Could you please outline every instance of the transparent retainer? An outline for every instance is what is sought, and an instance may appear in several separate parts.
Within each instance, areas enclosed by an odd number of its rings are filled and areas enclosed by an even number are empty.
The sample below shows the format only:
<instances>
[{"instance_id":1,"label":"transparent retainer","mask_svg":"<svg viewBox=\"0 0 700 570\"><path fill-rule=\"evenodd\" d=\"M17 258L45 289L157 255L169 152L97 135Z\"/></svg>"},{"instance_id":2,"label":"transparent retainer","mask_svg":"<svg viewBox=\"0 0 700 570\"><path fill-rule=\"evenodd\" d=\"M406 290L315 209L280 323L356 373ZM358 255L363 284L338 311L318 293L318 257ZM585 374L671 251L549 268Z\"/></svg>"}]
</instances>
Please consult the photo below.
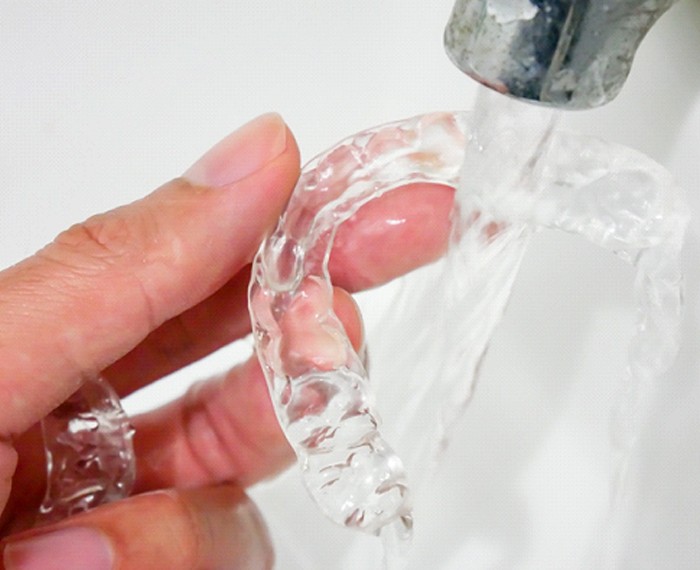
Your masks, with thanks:
<instances>
[{"instance_id":1,"label":"transparent retainer","mask_svg":"<svg viewBox=\"0 0 700 570\"><path fill-rule=\"evenodd\" d=\"M625 259L637 268L634 295L639 317L614 417L613 437L619 454L615 477L621 472L645 414L654 379L671 365L677 350L682 294L678 259L687 218L685 206L667 171L643 155L621 146L572 134L555 133L536 179L538 188L513 188L511 192L459 197L452 242L445 258L411 291L404 290L398 301L405 310L420 311L430 299L440 298L440 311L431 310L425 329L401 357L401 377L379 379L404 410L392 430L398 439L419 416L426 429L407 444L400 441L401 459L382 436L365 365L353 348L332 308L332 287L327 266L336 229L369 201L406 184L424 182L459 187L460 169L472 131L468 113L432 113L361 132L314 159L305 168L276 230L263 244L254 262L249 301L256 347L281 426L297 454L306 487L322 511L336 523L375 534L388 524L403 538L409 537L412 518L406 471L414 484L426 479L455 422L470 399L481 358L506 305L529 234L543 226L577 234ZM284 320L310 288L325 301L315 304L314 324L338 343L332 359L300 361L286 351Z\"/></svg>"},{"instance_id":2,"label":"transparent retainer","mask_svg":"<svg viewBox=\"0 0 700 570\"><path fill-rule=\"evenodd\" d=\"M38 524L52 523L72 515L128 496L131 492L135 478L135 458L132 439L134 431L122 407L118 395L105 379L97 377L88 380L67 400L42 421L42 428L47 466L47 488L39 512Z\"/></svg>"},{"instance_id":3,"label":"transparent retainer","mask_svg":"<svg viewBox=\"0 0 700 570\"><path fill-rule=\"evenodd\" d=\"M423 116L369 130L344 141L306 166L275 232L266 240L255 259L249 298L255 343L280 423L298 456L307 488L324 513L339 524L374 533L394 521L399 535L409 535L411 526L411 505L402 461L382 437L363 359L356 353L332 307L332 287L327 266L336 229L366 203L403 184L421 182L456 185L465 141L465 123L459 115L441 113ZM337 348L330 359L300 361L287 353L283 322L288 312L312 287L317 301L315 319L307 325L316 327L334 341Z\"/></svg>"}]
</instances>

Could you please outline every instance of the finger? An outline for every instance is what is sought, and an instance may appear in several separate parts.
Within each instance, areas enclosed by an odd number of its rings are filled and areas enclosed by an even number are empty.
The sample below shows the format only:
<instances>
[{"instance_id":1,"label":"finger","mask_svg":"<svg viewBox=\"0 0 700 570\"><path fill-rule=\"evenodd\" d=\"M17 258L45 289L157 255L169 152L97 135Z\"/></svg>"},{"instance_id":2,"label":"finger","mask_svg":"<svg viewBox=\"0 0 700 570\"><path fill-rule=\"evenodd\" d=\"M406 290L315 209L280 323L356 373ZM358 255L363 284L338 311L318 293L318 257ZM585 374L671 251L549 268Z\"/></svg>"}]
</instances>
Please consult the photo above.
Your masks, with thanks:
<instances>
[{"instance_id":1,"label":"finger","mask_svg":"<svg viewBox=\"0 0 700 570\"><path fill-rule=\"evenodd\" d=\"M151 333L135 348L104 371L103 375L123 397L161 377L177 370L250 333L250 319L247 306L247 292L250 279L250 265L247 265L227 283L204 301L167 321Z\"/></svg>"},{"instance_id":2,"label":"finger","mask_svg":"<svg viewBox=\"0 0 700 570\"><path fill-rule=\"evenodd\" d=\"M251 357L247 362L236 367L223 377L197 384L190 389L184 397L152 412L133 418L136 433L134 443L138 460L137 492L165 487L199 486L221 481L232 480L246 486L276 473L291 463L294 456L281 430L271 402L265 379L256 357ZM355 349L360 351L363 341L361 319L357 307L349 294L337 289L334 293L334 307ZM308 329L302 329L301 334L287 349L293 352L298 349L297 358L305 352L297 347L306 343L312 344L313 359L329 360L335 357L338 350L321 331L316 339ZM285 336L294 336L293 331L285 331Z\"/></svg>"},{"instance_id":3,"label":"finger","mask_svg":"<svg viewBox=\"0 0 700 570\"><path fill-rule=\"evenodd\" d=\"M435 184L411 184L389 192L363 206L357 213L338 228L329 264L329 269L334 284L352 292L378 286L441 257L446 250L449 239L454 197L454 188Z\"/></svg>"},{"instance_id":4,"label":"finger","mask_svg":"<svg viewBox=\"0 0 700 570\"><path fill-rule=\"evenodd\" d=\"M258 511L240 488L231 484L190 490L163 491L137 496L86 512L51 526L43 527L9 537L2 543L4 570L45 570L53 568L69 568L73 570L140 570L150 568L166 568L170 570L217 569L272 569L273 557L269 535Z\"/></svg>"},{"instance_id":5,"label":"finger","mask_svg":"<svg viewBox=\"0 0 700 570\"><path fill-rule=\"evenodd\" d=\"M279 427L264 378L256 358L252 357L246 362L237 366L222 377L198 383L191 387L184 396L158 409L131 419L135 429L134 445L137 458L137 473L136 492L168 487L190 487L229 480L233 480L245 486L276 473L292 462L293 454Z\"/></svg>"},{"instance_id":6,"label":"finger","mask_svg":"<svg viewBox=\"0 0 700 570\"><path fill-rule=\"evenodd\" d=\"M266 115L248 124L217 145L186 173L187 177L173 181L146 198L73 227L33 257L0 274L0 398L5 407L0 418L0 435L22 432L75 391L82 378L99 372L138 345L152 330L213 294L250 260L261 239L277 219L298 175L298 151L290 133L278 115Z\"/></svg>"},{"instance_id":7,"label":"finger","mask_svg":"<svg viewBox=\"0 0 700 570\"><path fill-rule=\"evenodd\" d=\"M348 360L348 347L341 335L348 336L348 329L354 336L354 350L358 352L362 329L359 312L350 295L342 289L336 288L329 290L323 283L320 278L308 277L301 284L294 298L278 322L281 334L278 347L279 358L283 361L286 374L292 377L300 376L309 370L332 370L346 364ZM337 327L335 317L348 319L352 319L352 326ZM339 308L343 313L342 317L337 312Z\"/></svg>"},{"instance_id":8,"label":"finger","mask_svg":"<svg viewBox=\"0 0 700 570\"><path fill-rule=\"evenodd\" d=\"M280 428L270 401L267 385L256 358L252 357L249 361L235 368L224 376L199 383L192 387L184 397L157 410L131 419L136 431L134 442L137 459L137 492L173 487L189 487L234 480L244 485L249 485L278 472L293 461L293 454ZM41 433L37 425L14 441L19 457L9 502L0 520L0 529L12 515L11 528L24 528L34 518L45 489L46 472ZM333 310L339 318L355 350L361 352L364 341L362 320L357 305L347 292L337 288L333 292ZM306 349L298 347L308 342L313 348L310 354L314 358L322 358L325 349L333 356L338 350L328 343L322 330L316 340L306 328L301 336L289 344L289 349L302 356ZM294 339L294 331L285 331L285 336ZM306 303L301 303L297 310L302 311ZM314 288L310 293L319 293Z\"/></svg>"},{"instance_id":9,"label":"finger","mask_svg":"<svg viewBox=\"0 0 700 570\"><path fill-rule=\"evenodd\" d=\"M363 206L354 216L339 227L329 265L333 283L351 292L379 285L439 258L446 250L451 224L454 190L449 187L432 184L412 184L392 191ZM219 291L196 306L163 324L130 353L103 372L121 395L125 395L210 353L250 332L250 321L247 309L247 290L249 271L237 275Z\"/></svg>"}]
</instances>

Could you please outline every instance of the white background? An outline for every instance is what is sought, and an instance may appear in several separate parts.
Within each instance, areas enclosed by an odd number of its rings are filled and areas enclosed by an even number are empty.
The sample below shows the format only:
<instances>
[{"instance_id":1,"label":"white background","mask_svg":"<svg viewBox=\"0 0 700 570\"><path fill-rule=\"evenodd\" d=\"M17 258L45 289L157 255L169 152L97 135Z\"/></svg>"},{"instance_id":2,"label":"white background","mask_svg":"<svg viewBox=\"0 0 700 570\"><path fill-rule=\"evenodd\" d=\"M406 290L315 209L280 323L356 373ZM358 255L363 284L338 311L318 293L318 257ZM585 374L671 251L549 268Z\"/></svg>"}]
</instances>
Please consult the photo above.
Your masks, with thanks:
<instances>
[{"instance_id":1,"label":"white background","mask_svg":"<svg viewBox=\"0 0 700 570\"><path fill-rule=\"evenodd\" d=\"M137 198L181 172L215 141L254 116L270 110L280 111L295 132L305 160L348 135L372 125L433 110L470 108L476 87L453 67L443 52L441 39L452 1L383 0L371 1L272 0L260 2L49 2L1 0L0 15L0 267L8 265L35 251L62 229L92 214ZM585 568L607 500L609 473L608 419L615 385L625 361L625 345L632 331L631 270L607 254L568 236L545 232L536 238L525 260L506 319L494 339L479 388L432 488L419 499L425 505L412 563L412 568ZM620 553L620 568L697 568L700 560L700 362L700 227L692 220L684 261L687 278L687 314L680 360L665 379L635 456L630 522ZM617 100L599 110L566 114L564 126L640 149L670 169L685 189L694 215L700 213L700 2L684 0L658 22L642 46L627 85ZM366 568L353 551L359 549L345 531L330 530L307 503L293 470L280 482L253 490L274 532L280 568ZM192 376L221 366L221 358L162 384L142 401L156 401Z\"/></svg>"}]
</instances>

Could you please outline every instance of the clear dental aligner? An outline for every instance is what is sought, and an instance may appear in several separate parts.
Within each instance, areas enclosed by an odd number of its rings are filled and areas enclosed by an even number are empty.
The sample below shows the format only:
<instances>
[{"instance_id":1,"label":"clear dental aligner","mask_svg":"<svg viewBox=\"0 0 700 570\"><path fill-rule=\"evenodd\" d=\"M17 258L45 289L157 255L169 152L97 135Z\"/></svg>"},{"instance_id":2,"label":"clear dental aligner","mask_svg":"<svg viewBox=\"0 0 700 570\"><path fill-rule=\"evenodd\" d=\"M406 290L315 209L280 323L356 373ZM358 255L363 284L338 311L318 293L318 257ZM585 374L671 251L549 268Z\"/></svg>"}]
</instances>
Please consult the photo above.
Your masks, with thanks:
<instances>
[{"instance_id":1,"label":"clear dental aligner","mask_svg":"<svg viewBox=\"0 0 700 570\"><path fill-rule=\"evenodd\" d=\"M465 139L464 115L436 113L365 131L341 143L306 166L275 232L262 246L255 260L250 289L250 304L255 342L280 422L298 457L308 489L324 513L339 524L375 533L389 523L395 523L402 533L410 534L411 506L402 462L379 432L379 422L369 389L367 372L360 357L353 349L331 305L332 295L327 263L336 229L365 203L403 184L422 181L456 185ZM289 309L310 285L325 287L325 305L316 314L317 325L338 341L340 356L333 362L295 361L286 355L282 324Z\"/></svg>"},{"instance_id":2,"label":"clear dental aligner","mask_svg":"<svg viewBox=\"0 0 700 570\"><path fill-rule=\"evenodd\" d=\"M42 427L47 465L47 489L39 513L39 523L55 522L69 516L128 496L132 489L135 477L135 457L132 442L133 430L122 407L118 396L106 380L99 377L86 381L80 389L42 421Z\"/></svg>"},{"instance_id":3,"label":"clear dental aligner","mask_svg":"<svg viewBox=\"0 0 700 570\"><path fill-rule=\"evenodd\" d=\"M654 381L673 364L680 344L680 323L683 301L680 256L689 217L689 210L670 173L641 153L625 147L589 137L561 134L555 141L557 152L547 161L548 169L545 173L545 190L533 214L535 223L577 234L617 255L636 268L633 294L637 312L636 330L629 347L628 363L623 376L617 408L614 412L612 431L613 442L618 450L628 450L635 442L651 398L654 394Z\"/></svg>"},{"instance_id":4,"label":"clear dental aligner","mask_svg":"<svg viewBox=\"0 0 700 570\"><path fill-rule=\"evenodd\" d=\"M437 452L449 437L449 428L470 398L479 363L507 301L528 236L536 227L552 227L577 234L621 256L636 266L635 297L640 315L615 419L614 435L623 460L628 453L644 415L643 402L651 396L653 380L671 364L678 346L681 285L678 258L687 217L685 207L667 172L644 156L621 146L573 135L549 132L547 124L531 141L552 141L527 152L538 159L528 165L526 152L517 163L528 172L501 170L507 182L489 192L488 175L498 173L494 165L471 172L465 164L465 177L487 175L486 183L458 183L466 144L476 144L468 115L439 113L420 117L359 133L311 162L305 169L275 233L263 244L255 262L249 297L255 341L281 425L297 453L307 487L322 510L337 523L373 532L396 520L409 522L410 514L403 464L381 437L369 389L367 373L332 311L327 263L335 230L365 203L398 186L421 180L457 187L455 233L440 279L441 289L432 288L430 294L443 296L444 314L433 319L442 327L442 337L431 336L442 353L432 376L401 380L403 389L408 391L406 422L431 399L440 398L441 417L407 465L418 466ZM288 310L310 281L327 289L325 309L317 314L318 324L335 335L345 348L342 363L330 367L292 361L285 352L282 322ZM413 360L428 356L418 350Z\"/></svg>"}]
</instances>

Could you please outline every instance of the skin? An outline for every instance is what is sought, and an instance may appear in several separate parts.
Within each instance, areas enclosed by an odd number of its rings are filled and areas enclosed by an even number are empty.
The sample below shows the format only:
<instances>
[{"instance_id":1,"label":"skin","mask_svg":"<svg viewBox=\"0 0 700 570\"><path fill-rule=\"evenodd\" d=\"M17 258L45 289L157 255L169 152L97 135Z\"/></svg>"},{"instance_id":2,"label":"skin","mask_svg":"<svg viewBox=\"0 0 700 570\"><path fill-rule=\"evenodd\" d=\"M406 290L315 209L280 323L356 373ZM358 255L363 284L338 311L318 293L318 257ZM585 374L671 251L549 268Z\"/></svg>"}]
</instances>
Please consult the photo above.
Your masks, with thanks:
<instances>
[{"instance_id":1,"label":"skin","mask_svg":"<svg viewBox=\"0 0 700 570\"><path fill-rule=\"evenodd\" d=\"M246 293L252 256L279 216L299 175L299 153L292 134L277 115L266 115L241 128L233 139L218 145L186 173L141 200L72 227L31 258L0 272L0 397L0 493L3 569L20 559L26 539L69 528L97 534L109 544L112 568L270 568L273 558L264 526L242 489L281 470L293 461L292 453L277 424L260 368L254 357L230 370L227 374L195 384L183 398L134 419L138 474L135 494L128 499L84 513L51 526L25 530L42 497L45 467L36 423L77 389L83 379L102 373L124 396L250 332ZM453 194L450 188L433 185L411 185L394 191L367 205L339 229L330 267L335 288L332 303L357 351L363 343L361 318L349 293L376 286L439 257L446 247ZM310 327L303 326L309 306L299 306L297 318L289 319L289 350L306 358L332 358L333 347ZM246 171L251 163L263 163L253 172Z\"/></svg>"}]
</instances>

